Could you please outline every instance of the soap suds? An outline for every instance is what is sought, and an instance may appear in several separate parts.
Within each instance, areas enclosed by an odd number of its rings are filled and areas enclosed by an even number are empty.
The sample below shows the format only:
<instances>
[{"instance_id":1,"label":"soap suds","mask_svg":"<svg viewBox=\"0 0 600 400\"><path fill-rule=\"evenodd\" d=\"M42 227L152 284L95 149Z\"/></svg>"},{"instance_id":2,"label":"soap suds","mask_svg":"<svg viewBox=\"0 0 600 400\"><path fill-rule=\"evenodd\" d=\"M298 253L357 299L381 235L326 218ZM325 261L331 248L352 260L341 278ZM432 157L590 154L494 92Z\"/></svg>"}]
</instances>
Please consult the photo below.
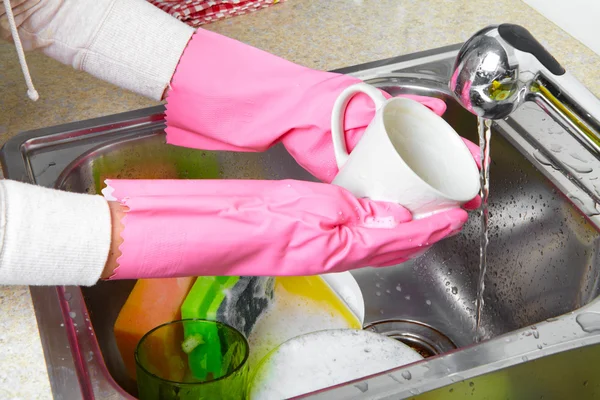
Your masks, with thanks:
<instances>
[{"instance_id":1,"label":"soap suds","mask_svg":"<svg viewBox=\"0 0 600 400\"><path fill-rule=\"evenodd\" d=\"M389 337L368 331L340 329L315 332L290 340L278 348L259 366L254 379L251 383L249 398L264 400L290 398L363 377L421 360L422 356L408 346ZM407 380L413 377L405 372L402 377ZM367 391L368 387L363 384L359 389Z\"/></svg>"},{"instance_id":2,"label":"soap suds","mask_svg":"<svg viewBox=\"0 0 600 400\"><path fill-rule=\"evenodd\" d=\"M341 312L337 311L334 304L316 300L287 291L276 278L274 301L266 312L260 317L248 339L251 348L249 362L251 371L265 355L279 345L294 337L319 330L341 328L360 328L359 320L349 320L343 316ZM335 296L333 290L331 295Z\"/></svg>"}]
</instances>

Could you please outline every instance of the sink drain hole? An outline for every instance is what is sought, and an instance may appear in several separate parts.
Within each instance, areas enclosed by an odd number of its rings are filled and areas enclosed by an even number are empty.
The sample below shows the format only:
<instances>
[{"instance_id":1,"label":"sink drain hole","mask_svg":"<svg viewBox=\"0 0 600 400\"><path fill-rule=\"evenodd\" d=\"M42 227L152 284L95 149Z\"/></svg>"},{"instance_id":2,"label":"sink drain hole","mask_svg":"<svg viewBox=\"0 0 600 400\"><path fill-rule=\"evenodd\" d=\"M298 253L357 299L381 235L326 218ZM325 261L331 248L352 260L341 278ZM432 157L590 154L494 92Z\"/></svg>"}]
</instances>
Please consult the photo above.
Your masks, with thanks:
<instances>
[{"instance_id":1,"label":"sink drain hole","mask_svg":"<svg viewBox=\"0 0 600 400\"><path fill-rule=\"evenodd\" d=\"M428 325L419 322L407 320L386 320L372 323L364 327L364 329L388 336L405 344L412 348L425 358L441 354L458 348L449 338L436 329Z\"/></svg>"}]
</instances>

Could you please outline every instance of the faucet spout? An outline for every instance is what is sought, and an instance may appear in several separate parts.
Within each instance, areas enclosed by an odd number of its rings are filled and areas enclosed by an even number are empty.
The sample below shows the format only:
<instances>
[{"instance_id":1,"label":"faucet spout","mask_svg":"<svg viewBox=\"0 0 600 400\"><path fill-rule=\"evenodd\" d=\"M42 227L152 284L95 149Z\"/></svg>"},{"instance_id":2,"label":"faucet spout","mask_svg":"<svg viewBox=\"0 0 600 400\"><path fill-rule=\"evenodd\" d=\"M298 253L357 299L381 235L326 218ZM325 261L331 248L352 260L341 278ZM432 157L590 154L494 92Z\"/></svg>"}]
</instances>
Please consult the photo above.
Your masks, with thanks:
<instances>
[{"instance_id":1,"label":"faucet spout","mask_svg":"<svg viewBox=\"0 0 600 400\"><path fill-rule=\"evenodd\" d=\"M486 27L475 34L463 45L456 58L450 83L450 89L458 101L470 112L487 119L504 119L530 97L534 83L541 73L556 76L564 75L566 71L524 27L511 24L500 24Z\"/></svg>"},{"instance_id":2,"label":"faucet spout","mask_svg":"<svg viewBox=\"0 0 600 400\"><path fill-rule=\"evenodd\" d=\"M600 100L564 68L533 36L529 31L521 26L512 24L501 24L486 27L477 32L463 44L455 60L449 85L450 90L455 98L465 109L482 118L494 120L506 118L527 101L534 101L562 124L571 127L578 139L600 158Z\"/></svg>"}]
</instances>

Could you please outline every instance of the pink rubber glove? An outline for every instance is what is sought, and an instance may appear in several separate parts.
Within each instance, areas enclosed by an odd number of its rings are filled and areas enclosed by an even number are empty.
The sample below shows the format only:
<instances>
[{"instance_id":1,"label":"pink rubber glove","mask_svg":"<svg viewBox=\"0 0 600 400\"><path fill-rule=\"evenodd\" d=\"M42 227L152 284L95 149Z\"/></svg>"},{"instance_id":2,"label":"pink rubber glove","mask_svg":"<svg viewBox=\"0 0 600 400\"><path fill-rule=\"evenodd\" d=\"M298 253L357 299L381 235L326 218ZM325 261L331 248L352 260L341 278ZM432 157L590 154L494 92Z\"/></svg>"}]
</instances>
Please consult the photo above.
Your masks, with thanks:
<instances>
[{"instance_id":1,"label":"pink rubber glove","mask_svg":"<svg viewBox=\"0 0 600 400\"><path fill-rule=\"evenodd\" d=\"M102 191L108 199L120 201L130 209L122 220L124 226L119 265L110 279L161 278L166 277L232 275L236 276L259 275L274 276L318 274L343 271L368 266L380 267L394 265L419 255L430 245L460 230L467 219L467 212L459 208L414 221L409 211L398 205L356 198L343 188L333 185L300 181L212 180L106 180L107 188Z\"/></svg>"},{"instance_id":2,"label":"pink rubber glove","mask_svg":"<svg viewBox=\"0 0 600 400\"><path fill-rule=\"evenodd\" d=\"M167 96L166 116L168 144L211 150L246 151L263 151L280 141L299 164L323 182L331 182L338 171L334 155L330 126L333 104L342 90L360 80L351 76L314 70L290 62L235 40L207 31L199 29L193 36L180 61ZM374 116L374 105L368 96L360 94L353 97L347 109L345 125L348 150L352 150ZM405 95L422 103L441 116L446 111L446 104L440 99Z\"/></svg>"}]
</instances>

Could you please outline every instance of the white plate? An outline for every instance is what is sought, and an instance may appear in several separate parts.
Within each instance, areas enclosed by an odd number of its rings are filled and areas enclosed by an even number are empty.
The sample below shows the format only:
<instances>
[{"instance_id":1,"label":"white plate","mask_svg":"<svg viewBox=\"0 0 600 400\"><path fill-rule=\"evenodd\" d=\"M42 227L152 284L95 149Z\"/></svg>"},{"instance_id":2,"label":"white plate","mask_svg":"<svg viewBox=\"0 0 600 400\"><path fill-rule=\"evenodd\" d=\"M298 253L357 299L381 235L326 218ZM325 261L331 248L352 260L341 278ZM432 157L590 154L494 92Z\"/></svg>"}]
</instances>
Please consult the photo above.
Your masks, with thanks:
<instances>
[{"instance_id":1,"label":"white plate","mask_svg":"<svg viewBox=\"0 0 600 400\"><path fill-rule=\"evenodd\" d=\"M333 273L320 275L327 284L347 306L355 315L362 325L364 322L365 309L363 296L360 288L352 274L349 272L342 272L340 273Z\"/></svg>"}]
</instances>

